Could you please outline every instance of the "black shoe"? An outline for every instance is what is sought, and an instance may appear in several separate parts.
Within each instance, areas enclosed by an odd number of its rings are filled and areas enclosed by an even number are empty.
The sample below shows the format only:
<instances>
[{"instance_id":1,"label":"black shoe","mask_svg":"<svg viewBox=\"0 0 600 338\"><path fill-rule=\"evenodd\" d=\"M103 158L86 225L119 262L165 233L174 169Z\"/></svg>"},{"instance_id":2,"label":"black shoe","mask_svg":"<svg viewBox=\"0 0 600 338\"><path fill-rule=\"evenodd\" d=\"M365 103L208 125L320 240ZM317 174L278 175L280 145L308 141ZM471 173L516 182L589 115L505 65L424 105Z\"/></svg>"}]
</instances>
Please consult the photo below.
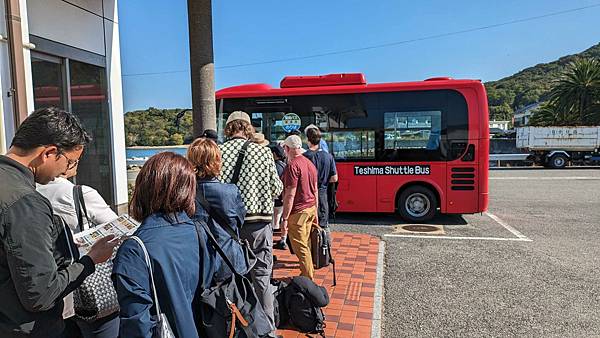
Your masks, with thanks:
<instances>
[{"instance_id":1,"label":"black shoe","mask_svg":"<svg viewBox=\"0 0 600 338\"><path fill-rule=\"evenodd\" d=\"M274 243L273 248L275 249L282 250L286 250L287 248L287 246L285 242L286 241L280 240L278 242Z\"/></svg>"}]
</instances>

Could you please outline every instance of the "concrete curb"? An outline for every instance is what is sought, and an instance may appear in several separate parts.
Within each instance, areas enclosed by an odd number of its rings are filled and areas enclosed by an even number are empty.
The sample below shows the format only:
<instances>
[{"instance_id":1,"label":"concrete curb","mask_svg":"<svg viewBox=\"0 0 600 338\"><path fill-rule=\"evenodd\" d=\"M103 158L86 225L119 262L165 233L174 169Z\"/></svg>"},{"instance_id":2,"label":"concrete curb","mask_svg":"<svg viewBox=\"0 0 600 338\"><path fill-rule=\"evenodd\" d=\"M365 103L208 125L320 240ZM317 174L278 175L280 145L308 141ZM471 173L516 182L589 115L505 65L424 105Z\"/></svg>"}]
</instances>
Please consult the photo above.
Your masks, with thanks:
<instances>
[{"instance_id":1,"label":"concrete curb","mask_svg":"<svg viewBox=\"0 0 600 338\"><path fill-rule=\"evenodd\" d=\"M385 264L384 258L385 250L385 241L380 238L379 247L378 260L377 267L373 309L372 325L371 338L381 338L382 325L383 303L383 292L384 294L383 285L383 279Z\"/></svg>"}]
</instances>

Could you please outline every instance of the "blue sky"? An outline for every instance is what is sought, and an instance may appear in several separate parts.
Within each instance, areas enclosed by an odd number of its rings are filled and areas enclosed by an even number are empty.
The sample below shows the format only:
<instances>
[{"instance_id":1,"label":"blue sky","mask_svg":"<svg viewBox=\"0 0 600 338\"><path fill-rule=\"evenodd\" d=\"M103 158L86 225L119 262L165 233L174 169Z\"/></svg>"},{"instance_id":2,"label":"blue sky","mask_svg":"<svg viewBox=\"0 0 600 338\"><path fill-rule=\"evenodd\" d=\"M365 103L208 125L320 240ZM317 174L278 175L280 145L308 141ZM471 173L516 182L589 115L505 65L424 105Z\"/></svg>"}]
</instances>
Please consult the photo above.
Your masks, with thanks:
<instances>
[{"instance_id":1,"label":"blue sky","mask_svg":"<svg viewBox=\"0 0 600 338\"><path fill-rule=\"evenodd\" d=\"M369 83L420 80L434 76L496 80L535 64L552 61L561 56L582 51L600 42L600 6L555 16L460 34L349 53L278 63L219 69L219 67L297 57L392 43L523 19L571 9L600 4L600 0L580 0L558 1L554 0L452 1L432 0L410 1L385 0L377 1L334 0L328 1L283 1L279 0L243 1L213 1L213 29L216 89L244 83L268 83L277 87L282 77L288 75L311 75L346 72L363 72ZM187 21L187 2L183 0L122 0L118 3L125 112L151 106L161 108L191 107Z\"/></svg>"}]
</instances>

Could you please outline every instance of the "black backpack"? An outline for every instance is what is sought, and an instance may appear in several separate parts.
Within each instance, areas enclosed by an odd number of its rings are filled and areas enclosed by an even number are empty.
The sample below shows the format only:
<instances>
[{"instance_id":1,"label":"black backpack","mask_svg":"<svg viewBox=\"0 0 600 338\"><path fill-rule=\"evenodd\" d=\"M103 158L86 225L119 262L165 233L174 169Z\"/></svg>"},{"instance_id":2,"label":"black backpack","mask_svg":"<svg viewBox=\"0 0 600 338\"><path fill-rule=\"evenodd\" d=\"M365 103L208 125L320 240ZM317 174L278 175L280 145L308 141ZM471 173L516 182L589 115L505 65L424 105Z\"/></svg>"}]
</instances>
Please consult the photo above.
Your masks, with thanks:
<instances>
[{"instance_id":1,"label":"black backpack","mask_svg":"<svg viewBox=\"0 0 600 338\"><path fill-rule=\"evenodd\" d=\"M276 297L276 301L282 301L278 303L279 311L279 318L280 322L278 327L284 327L288 325L293 327L304 333L317 333L324 337L325 321L325 316L321 308L328 305L329 301L329 297L327 291L324 287L316 285L313 281L306 277L302 276L298 276L293 278L289 284L283 288L283 297Z\"/></svg>"}]
</instances>

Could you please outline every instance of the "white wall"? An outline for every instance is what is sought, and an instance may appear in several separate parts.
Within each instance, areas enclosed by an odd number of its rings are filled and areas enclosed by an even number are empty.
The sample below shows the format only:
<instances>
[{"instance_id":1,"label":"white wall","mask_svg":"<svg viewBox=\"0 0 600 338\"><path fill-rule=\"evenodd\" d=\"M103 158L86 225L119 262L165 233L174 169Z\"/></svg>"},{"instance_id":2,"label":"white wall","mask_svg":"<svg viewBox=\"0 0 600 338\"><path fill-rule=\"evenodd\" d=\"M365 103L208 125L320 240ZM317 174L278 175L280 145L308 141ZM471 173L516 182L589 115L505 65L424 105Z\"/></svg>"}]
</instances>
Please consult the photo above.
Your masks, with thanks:
<instances>
[{"instance_id":1,"label":"white wall","mask_svg":"<svg viewBox=\"0 0 600 338\"><path fill-rule=\"evenodd\" d=\"M106 35L106 56L109 99L109 107L112 117L111 121L113 152L113 179L115 183L115 192L116 204L124 204L128 202L125 137L124 122L121 69L119 32L118 23L117 0L104 0L105 12L105 17L112 19L110 20L105 19Z\"/></svg>"},{"instance_id":2,"label":"white wall","mask_svg":"<svg viewBox=\"0 0 600 338\"><path fill-rule=\"evenodd\" d=\"M27 0L27 7L29 18L29 32L34 35L105 56L104 35L102 13L102 0L82 0L70 1L75 4L84 8L84 10L60 0Z\"/></svg>"},{"instance_id":3,"label":"white wall","mask_svg":"<svg viewBox=\"0 0 600 338\"><path fill-rule=\"evenodd\" d=\"M24 62L25 74L25 80L27 103L27 111L30 113L34 111L34 96L32 76L31 59L31 50L27 47L23 49ZM29 36L30 32L29 27L29 16L27 4L27 0L20 0L20 8L22 36L23 45L26 46L30 45L30 41Z\"/></svg>"}]
</instances>

